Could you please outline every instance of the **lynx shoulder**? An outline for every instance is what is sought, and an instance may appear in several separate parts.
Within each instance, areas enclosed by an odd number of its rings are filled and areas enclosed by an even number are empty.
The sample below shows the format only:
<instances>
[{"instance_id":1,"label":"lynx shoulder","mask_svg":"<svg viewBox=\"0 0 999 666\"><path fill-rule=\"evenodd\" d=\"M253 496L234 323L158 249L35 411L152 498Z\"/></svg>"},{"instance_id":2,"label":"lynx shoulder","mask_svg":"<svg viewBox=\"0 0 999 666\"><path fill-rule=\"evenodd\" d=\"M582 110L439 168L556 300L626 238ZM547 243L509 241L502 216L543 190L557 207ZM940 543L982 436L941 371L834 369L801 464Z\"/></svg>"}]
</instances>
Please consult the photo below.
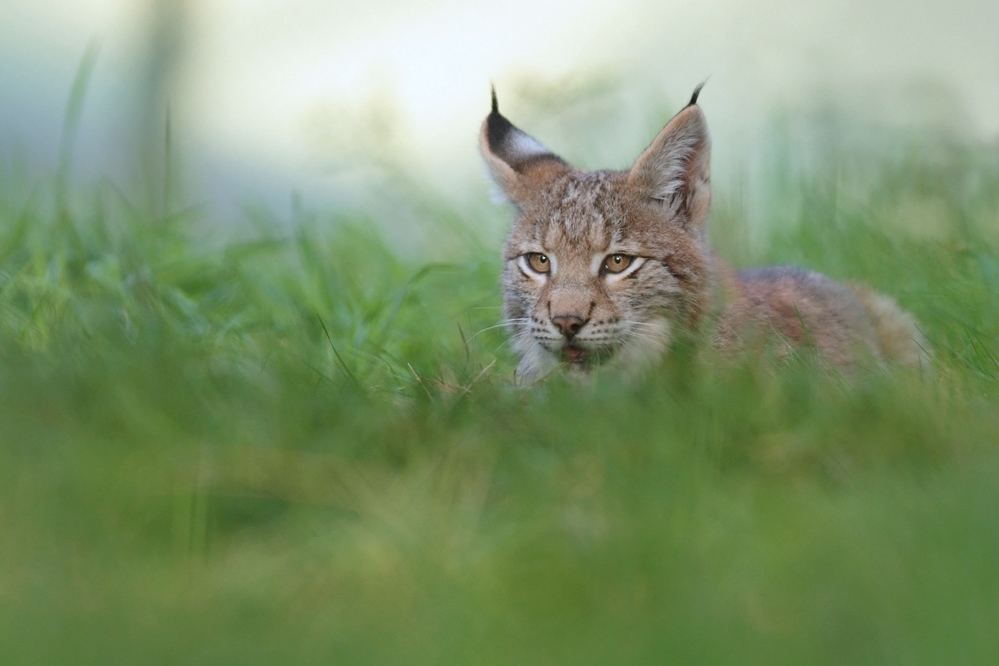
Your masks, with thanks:
<instances>
[{"instance_id":1,"label":"lynx shoulder","mask_svg":"<svg viewBox=\"0 0 999 666\"><path fill-rule=\"evenodd\" d=\"M733 271L711 252L705 230L710 204L710 140L705 117L697 102L699 87L686 107L673 117L628 171L584 171L575 169L500 114L495 93L480 135L480 148L494 182L516 209L516 219L503 248L504 315L519 359L518 373L529 382L564 364L572 371L585 372L604 361L629 366L649 365L668 352L676 336L699 332L722 353L770 349L782 356L807 345L828 363L844 371L873 363L888 362L911 366L927 364L927 345L913 318L889 298L857 285L842 285L822 275L790 266Z\"/></svg>"}]
</instances>

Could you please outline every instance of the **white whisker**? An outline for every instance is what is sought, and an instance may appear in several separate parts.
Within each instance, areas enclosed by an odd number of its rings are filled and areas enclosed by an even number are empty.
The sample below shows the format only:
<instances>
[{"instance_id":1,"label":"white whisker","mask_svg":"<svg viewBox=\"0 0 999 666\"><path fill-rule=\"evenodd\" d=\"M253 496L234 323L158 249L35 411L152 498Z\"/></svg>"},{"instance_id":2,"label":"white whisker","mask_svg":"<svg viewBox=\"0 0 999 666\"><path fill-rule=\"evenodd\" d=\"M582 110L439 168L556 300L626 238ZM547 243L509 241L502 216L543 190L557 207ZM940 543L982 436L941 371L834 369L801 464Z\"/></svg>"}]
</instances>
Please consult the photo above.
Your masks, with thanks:
<instances>
[{"instance_id":1,"label":"white whisker","mask_svg":"<svg viewBox=\"0 0 999 666\"><path fill-rule=\"evenodd\" d=\"M517 319L512 319L481 329L468 338L467 341L470 341L482 333L493 329L506 327L512 324L523 323L530 321L526 318L519 318Z\"/></svg>"},{"instance_id":2,"label":"white whisker","mask_svg":"<svg viewBox=\"0 0 999 666\"><path fill-rule=\"evenodd\" d=\"M628 326L639 327L644 327L658 329L662 329L664 326L663 322L647 322L635 320L621 320L621 324Z\"/></svg>"}]
</instances>

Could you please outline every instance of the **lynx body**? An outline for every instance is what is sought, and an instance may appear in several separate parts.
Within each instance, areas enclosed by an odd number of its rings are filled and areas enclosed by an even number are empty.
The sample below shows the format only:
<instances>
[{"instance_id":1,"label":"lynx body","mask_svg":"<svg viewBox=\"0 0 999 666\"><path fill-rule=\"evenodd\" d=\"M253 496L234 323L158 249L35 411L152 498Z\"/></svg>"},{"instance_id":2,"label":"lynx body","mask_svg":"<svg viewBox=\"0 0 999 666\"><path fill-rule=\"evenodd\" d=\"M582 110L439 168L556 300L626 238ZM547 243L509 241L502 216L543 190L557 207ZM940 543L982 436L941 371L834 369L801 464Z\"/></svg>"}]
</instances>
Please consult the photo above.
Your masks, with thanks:
<instances>
[{"instance_id":1,"label":"lynx body","mask_svg":"<svg viewBox=\"0 0 999 666\"><path fill-rule=\"evenodd\" d=\"M481 129L480 147L494 182L517 210L517 219L505 243L503 272L504 314L519 358L518 375L531 382L564 363L573 371L585 371L606 360L632 368L650 365L666 353L677 336L702 332L712 347L726 354L748 349L769 349L780 357L805 344L841 371L885 360L915 367L926 362L927 347L914 321L889 298L858 286L843 286L820 274L788 266L734 271L711 253L705 229L710 203L710 141L704 115L697 103L698 87L689 104L670 121L628 171L578 171L500 115L494 92L491 111Z\"/></svg>"}]
</instances>

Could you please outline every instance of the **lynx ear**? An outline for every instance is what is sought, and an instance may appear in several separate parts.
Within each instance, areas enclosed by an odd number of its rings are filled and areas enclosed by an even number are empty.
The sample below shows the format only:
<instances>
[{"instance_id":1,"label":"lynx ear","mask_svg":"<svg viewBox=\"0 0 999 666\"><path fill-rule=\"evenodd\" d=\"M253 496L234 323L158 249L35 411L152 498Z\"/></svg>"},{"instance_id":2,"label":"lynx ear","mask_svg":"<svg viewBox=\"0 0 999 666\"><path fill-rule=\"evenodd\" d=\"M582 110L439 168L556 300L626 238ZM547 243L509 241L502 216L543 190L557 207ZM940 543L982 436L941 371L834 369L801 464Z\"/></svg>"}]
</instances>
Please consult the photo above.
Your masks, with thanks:
<instances>
[{"instance_id":1,"label":"lynx ear","mask_svg":"<svg viewBox=\"0 0 999 666\"><path fill-rule=\"evenodd\" d=\"M499 112L496 94L493 88L491 112L482 125L480 137L480 149L493 180L511 202L516 204L525 200L537 189L554 176L570 168L566 162L545 147L535 139L517 128Z\"/></svg>"},{"instance_id":2,"label":"lynx ear","mask_svg":"<svg viewBox=\"0 0 999 666\"><path fill-rule=\"evenodd\" d=\"M641 197L660 202L666 207L670 214L692 230L699 231L703 228L710 204L710 140L704 115L696 102L701 85L695 90L690 103L672 119L636 161L629 173L628 184Z\"/></svg>"}]
</instances>

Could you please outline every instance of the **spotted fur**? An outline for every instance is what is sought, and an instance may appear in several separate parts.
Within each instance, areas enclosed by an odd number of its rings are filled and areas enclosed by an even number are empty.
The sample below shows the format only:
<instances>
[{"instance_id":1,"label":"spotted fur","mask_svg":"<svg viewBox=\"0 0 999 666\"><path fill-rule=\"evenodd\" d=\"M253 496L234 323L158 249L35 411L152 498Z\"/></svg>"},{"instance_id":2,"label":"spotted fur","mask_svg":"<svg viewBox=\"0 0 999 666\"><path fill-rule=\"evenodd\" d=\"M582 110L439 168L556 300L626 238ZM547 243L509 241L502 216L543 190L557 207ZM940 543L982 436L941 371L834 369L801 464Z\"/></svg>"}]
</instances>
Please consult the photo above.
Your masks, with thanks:
<instances>
[{"instance_id":1,"label":"spotted fur","mask_svg":"<svg viewBox=\"0 0 999 666\"><path fill-rule=\"evenodd\" d=\"M564 364L576 372L608 361L631 367L649 366L667 352L677 335L703 331L713 347L727 353L768 348L783 357L806 345L833 366L845 371L872 362L893 361L908 365L926 365L928 346L912 318L887 297L858 286L846 287L816 273L786 266L735 272L714 256L706 240L705 226L710 204L710 143L705 116L697 103L698 87L689 104L670 121L628 171L578 171L500 114L494 92L492 111L481 127L480 148L495 183L517 210L517 218L503 249L504 314L520 361L517 372L529 382ZM615 273L608 265L613 256L628 258L626 269Z\"/></svg>"}]
</instances>

